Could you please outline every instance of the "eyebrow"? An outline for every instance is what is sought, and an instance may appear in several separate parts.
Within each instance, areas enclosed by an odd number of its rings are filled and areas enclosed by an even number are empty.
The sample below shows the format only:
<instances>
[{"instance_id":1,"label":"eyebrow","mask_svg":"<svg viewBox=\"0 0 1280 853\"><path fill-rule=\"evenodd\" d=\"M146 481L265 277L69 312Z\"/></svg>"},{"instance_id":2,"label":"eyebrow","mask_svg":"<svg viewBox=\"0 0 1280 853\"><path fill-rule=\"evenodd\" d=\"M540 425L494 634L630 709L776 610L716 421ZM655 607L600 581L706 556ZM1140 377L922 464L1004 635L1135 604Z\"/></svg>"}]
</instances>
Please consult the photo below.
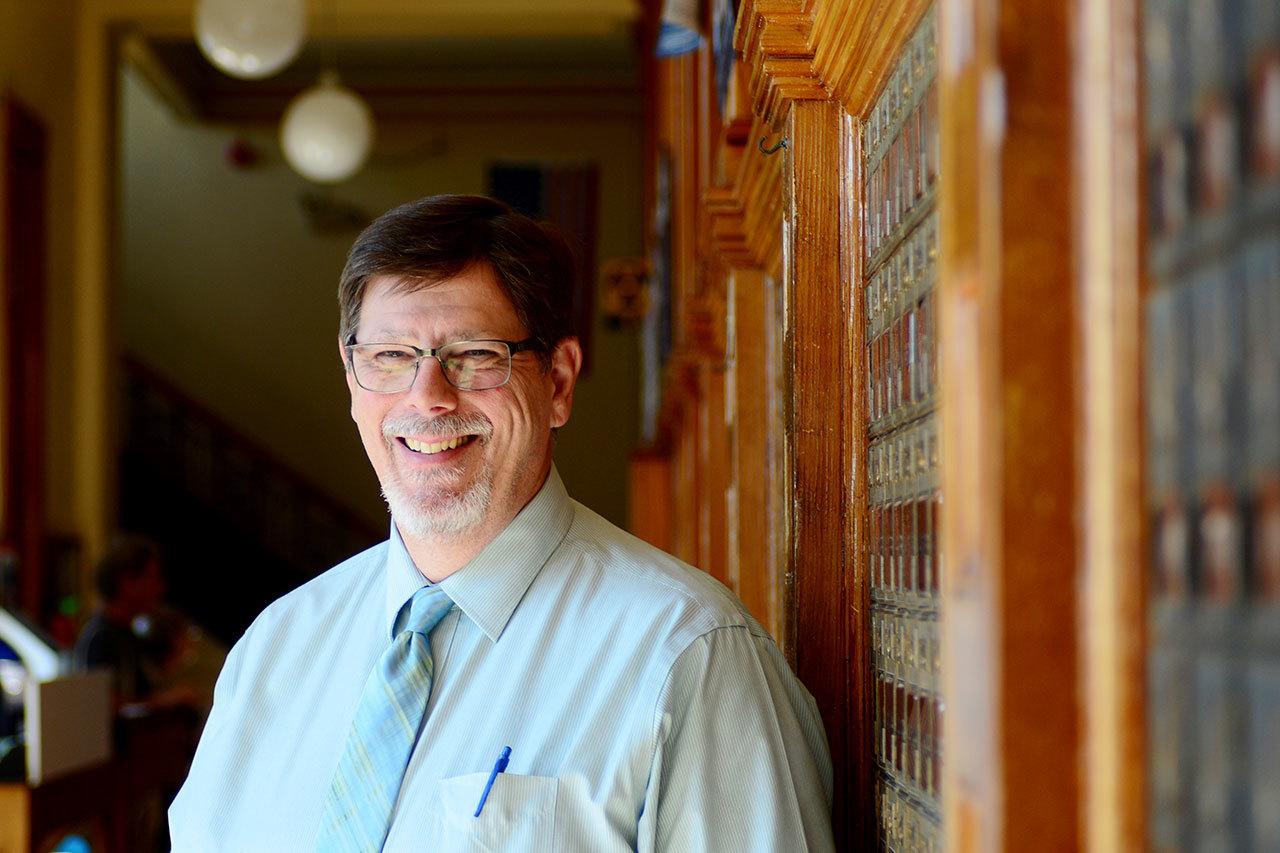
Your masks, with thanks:
<instances>
[{"instance_id":1,"label":"eyebrow","mask_svg":"<svg viewBox=\"0 0 1280 853\"><path fill-rule=\"evenodd\" d=\"M402 342L408 340L416 340L416 335L408 331L402 329L382 328L373 333L366 343L383 343ZM447 340L442 340L438 346L460 341L473 340L500 340L491 335L471 329L462 329L451 333Z\"/></svg>"}]
</instances>

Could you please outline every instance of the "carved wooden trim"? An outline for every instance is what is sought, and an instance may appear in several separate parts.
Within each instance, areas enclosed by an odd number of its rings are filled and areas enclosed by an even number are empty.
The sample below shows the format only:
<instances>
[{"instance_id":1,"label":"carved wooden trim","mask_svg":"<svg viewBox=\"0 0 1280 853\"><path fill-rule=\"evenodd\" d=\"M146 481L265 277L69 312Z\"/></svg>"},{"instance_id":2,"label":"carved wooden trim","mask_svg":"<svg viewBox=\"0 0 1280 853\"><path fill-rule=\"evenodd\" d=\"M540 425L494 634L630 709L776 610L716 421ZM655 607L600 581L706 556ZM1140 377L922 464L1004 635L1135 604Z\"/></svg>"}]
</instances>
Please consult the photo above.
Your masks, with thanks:
<instances>
[{"instance_id":1,"label":"carved wooden trim","mask_svg":"<svg viewBox=\"0 0 1280 853\"><path fill-rule=\"evenodd\" d=\"M711 248L730 264L736 266L757 266L750 239L745 228L743 206L733 187L711 187L703 199L709 217Z\"/></svg>"},{"instance_id":2,"label":"carved wooden trim","mask_svg":"<svg viewBox=\"0 0 1280 853\"><path fill-rule=\"evenodd\" d=\"M767 126L758 118L752 123L749 138L753 141L742 151L730 185L708 188L703 200L710 236L709 247L732 267L772 270L780 267L782 207L782 178L784 157L779 154L764 156L757 150L755 141L766 134Z\"/></svg>"},{"instance_id":3,"label":"carved wooden trim","mask_svg":"<svg viewBox=\"0 0 1280 853\"><path fill-rule=\"evenodd\" d=\"M777 124L789 101L835 99L854 115L864 114L893 66L893 58L934 0L882 0L877 3L818 0L745 0L740 11L734 42L748 68L748 87L754 108L769 127Z\"/></svg>"},{"instance_id":4,"label":"carved wooden trim","mask_svg":"<svg viewBox=\"0 0 1280 853\"><path fill-rule=\"evenodd\" d=\"M777 123L784 100L826 99L827 93L813 66L813 54L810 43L813 20L811 8L813 0L743 0L735 33L735 48L741 53L748 68L748 88L755 111L771 126Z\"/></svg>"}]
</instances>

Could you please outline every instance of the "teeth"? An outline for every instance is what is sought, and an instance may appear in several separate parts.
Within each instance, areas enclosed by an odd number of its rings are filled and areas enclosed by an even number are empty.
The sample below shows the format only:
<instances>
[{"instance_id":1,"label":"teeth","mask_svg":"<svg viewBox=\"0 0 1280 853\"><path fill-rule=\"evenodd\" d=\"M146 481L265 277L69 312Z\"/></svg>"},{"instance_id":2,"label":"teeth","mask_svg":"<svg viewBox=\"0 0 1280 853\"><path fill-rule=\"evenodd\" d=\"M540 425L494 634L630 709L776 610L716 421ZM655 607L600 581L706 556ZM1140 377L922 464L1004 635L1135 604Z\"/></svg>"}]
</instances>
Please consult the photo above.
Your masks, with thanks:
<instances>
[{"instance_id":1,"label":"teeth","mask_svg":"<svg viewBox=\"0 0 1280 853\"><path fill-rule=\"evenodd\" d=\"M441 442L425 442L406 437L404 440L406 445L412 450L420 453L433 454L441 452L448 449L456 448L467 440L470 436L460 436Z\"/></svg>"}]
</instances>

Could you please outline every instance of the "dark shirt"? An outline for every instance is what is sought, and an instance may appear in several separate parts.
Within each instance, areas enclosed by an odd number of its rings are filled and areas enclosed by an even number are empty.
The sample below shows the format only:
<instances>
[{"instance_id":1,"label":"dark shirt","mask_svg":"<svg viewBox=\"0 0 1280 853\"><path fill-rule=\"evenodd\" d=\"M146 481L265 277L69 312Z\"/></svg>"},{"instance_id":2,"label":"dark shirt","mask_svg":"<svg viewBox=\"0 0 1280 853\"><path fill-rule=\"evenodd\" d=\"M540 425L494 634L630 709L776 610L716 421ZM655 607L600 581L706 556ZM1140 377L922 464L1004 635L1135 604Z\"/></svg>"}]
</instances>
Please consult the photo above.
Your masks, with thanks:
<instances>
[{"instance_id":1,"label":"dark shirt","mask_svg":"<svg viewBox=\"0 0 1280 853\"><path fill-rule=\"evenodd\" d=\"M79 670L106 667L114 670L114 691L118 701L122 703L142 701L149 697L155 688L146 671L144 644L129 625L122 625L108 619L100 610L85 623L76 644L73 657Z\"/></svg>"}]
</instances>

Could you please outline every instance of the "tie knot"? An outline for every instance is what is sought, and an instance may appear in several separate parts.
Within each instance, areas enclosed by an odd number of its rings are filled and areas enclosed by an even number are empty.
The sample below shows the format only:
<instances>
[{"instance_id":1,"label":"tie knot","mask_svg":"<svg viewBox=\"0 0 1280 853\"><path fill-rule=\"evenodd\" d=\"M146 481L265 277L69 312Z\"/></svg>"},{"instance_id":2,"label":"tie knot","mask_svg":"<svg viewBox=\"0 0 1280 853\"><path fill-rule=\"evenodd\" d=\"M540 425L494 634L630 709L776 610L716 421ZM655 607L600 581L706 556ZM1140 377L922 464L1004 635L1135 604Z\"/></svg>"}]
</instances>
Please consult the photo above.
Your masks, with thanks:
<instances>
[{"instance_id":1,"label":"tie knot","mask_svg":"<svg viewBox=\"0 0 1280 853\"><path fill-rule=\"evenodd\" d=\"M451 608L452 602L439 586L424 586L417 591L410 601L408 616L401 630L410 630L427 636Z\"/></svg>"}]
</instances>

